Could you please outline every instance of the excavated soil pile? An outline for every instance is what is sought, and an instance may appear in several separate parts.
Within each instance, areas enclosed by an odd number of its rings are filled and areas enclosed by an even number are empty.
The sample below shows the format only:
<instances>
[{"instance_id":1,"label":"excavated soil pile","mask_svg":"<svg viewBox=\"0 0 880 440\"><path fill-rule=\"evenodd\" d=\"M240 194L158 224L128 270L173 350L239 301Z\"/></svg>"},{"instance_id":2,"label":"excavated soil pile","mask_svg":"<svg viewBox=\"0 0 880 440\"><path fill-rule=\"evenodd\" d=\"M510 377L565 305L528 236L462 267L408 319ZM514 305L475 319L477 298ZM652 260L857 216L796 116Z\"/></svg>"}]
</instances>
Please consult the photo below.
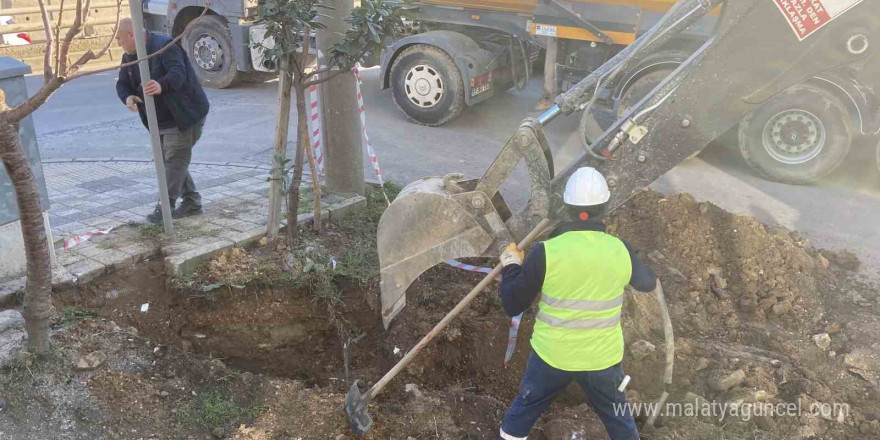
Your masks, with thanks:
<instances>
[{"instance_id":1,"label":"excavated soil pile","mask_svg":"<svg viewBox=\"0 0 880 440\"><path fill-rule=\"evenodd\" d=\"M668 402L680 406L661 408L655 431L643 430L645 439L790 439L794 438L857 439L880 437L880 348L877 291L858 282L842 266L853 267L852 257L813 251L805 239L787 231L766 228L753 219L730 214L684 195L666 198L654 192L642 192L608 219L609 231L631 242L662 280L676 332L675 375ZM88 308L104 317L136 327L140 335L158 344L219 359L223 364L253 373L251 389L260 393L261 416L227 425L226 436L240 440L352 438L342 409L347 375L367 387L376 381L479 281L480 275L440 266L428 271L407 291L408 305L386 331L379 320L379 288L374 269L345 272L350 267L365 267L361 255L352 254L356 237L347 227L331 226L327 235L292 253L271 244L246 252L234 250L209 263L198 277L165 285L160 262L107 278L86 289L61 295L61 303ZM509 326L493 284L368 407L376 422L367 439L494 439L504 410L516 393L529 351L528 342L534 320L534 309L526 313L519 335L519 345L510 366L503 365ZM633 378L627 392L633 403L653 403L661 396L665 346L657 304L651 295L630 293L624 308L624 328L628 347L623 367ZM557 440L602 438L604 429L574 386L539 421L530 438ZM777 411L799 403L800 413L760 413L769 402ZM346 372L342 344L349 341L349 368ZM148 370L141 378L145 383L162 375ZM125 417L108 417L128 430ZM292 282L282 274L306 274ZM139 312L144 302L150 302L149 313ZM637 417L641 425L648 418L643 411Z\"/></svg>"}]
</instances>

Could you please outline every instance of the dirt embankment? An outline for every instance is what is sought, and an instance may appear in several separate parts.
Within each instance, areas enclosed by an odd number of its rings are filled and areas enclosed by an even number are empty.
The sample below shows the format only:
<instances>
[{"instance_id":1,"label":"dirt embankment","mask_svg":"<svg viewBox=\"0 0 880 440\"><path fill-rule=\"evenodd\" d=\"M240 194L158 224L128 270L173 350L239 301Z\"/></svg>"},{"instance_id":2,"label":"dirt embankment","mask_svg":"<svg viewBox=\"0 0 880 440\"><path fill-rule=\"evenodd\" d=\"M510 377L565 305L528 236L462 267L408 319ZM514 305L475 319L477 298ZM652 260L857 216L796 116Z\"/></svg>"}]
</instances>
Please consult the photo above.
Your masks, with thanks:
<instances>
[{"instance_id":1,"label":"dirt embankment","mask_svg":"<svg viewBox=\"0 0 880 440\"><path fill-rule=\"evenodd\" d=\"M481 277L440 265L424 274L408 291L408 306L387 331L381 326L374 256L358 253L361 237L347 225L335 225L326 237L288 255L272 247L227 253L196 277L167 286L158 263L105 279L86 289L61 295L59 307L75 306L139 330L135 340L149 348L130 353L105 347L111 359L123 353L142 364L142 369L122 370L114 364L84 375L90 397L100 403L102 417L120 431L154 432L160 439L212 433L236 439L341 439L351 436L342 408L346 378L342 342L351 340L349 377L368 386L383 376ZM859 439L880 436L880 386L878 298L876 291L851 277L852 258L814 251L802 237L784 230L769 230L750 218L735 216L684 195L667 198L644 191L609 218L609 231L633 243L661 278L676 330L676 369L669 402L679 404L684 414L660 416L655 431L643 433L646 439L781 439L802 438ZM419 357L369 408L376 422L367 439L494 439L504 410L516 394L527 356L534 311L528 311L520 330L518 350L508 368L503 365L509 322L503 315L494 284ZM623 317L628 348L623 367L633 377L628 393L633 402L655 402L662 391L663 335L656 303L650 295L628 294ZM530 439L602 438L603 429L578 390L572 386L538 423ZM180 388L223 397L245 389L234 417L221 417L219 423L197 423L176 414L207 406ZM755 408L800 402L801 414L735 414L700 414L700 403ZM121 403L134 399L154 414L152 426L129 414L139 409ZM201 365L181 371L216 371L210 374L163 373L170 365ZM92 338L79 328L94 320L85 320L61 332ZM130 379L125 383L104 378L124 372ZM226 377L221 393L206 387L223 382L216 377ZM208 370L193 359L214 358ZM72 351L86 353L95 349L74 344ZM811 407L822 409L828 404L830 411L811 415ZM686 403L699 410L695 416L686 414ZM245 375L228 373L228 367L250 372ZM149 312L140 313L140 305L149 302ZM175 362L154 359L160 354ZM168 382L184 381L169 389ZM339 267L332 270L331 256Z\"/></svg>"}]
</instances>

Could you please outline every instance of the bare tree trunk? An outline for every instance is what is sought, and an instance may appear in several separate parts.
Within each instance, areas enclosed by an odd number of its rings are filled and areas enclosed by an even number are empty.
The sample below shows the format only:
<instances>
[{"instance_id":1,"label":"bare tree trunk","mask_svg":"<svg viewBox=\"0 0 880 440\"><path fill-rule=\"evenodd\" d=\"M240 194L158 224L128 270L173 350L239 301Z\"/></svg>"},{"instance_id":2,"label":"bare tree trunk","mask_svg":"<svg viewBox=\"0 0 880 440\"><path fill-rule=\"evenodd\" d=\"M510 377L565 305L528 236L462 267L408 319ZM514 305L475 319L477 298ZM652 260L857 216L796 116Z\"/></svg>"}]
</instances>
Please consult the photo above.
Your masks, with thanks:
<instances>
[{"instance_id":1,"label":"bare tree trunk","mask_svg":"<svg viewBox=\"0 0 880 440\"><path fill-rule=\"evenodd\" d=\"M12 181L18 207L27 263L27 282L25 302L25 318L28 337L28 350L39 354L47 352L49 348L48 321L51 308L51 290L52 274L51 259L48 246L45 226L36 181L26 157L23 152L18 135L18 122L10 123L0 116L0 153L6 172ZM4 101L0 106L6 107Z\"/></svg>"},{"instance_id":2,"label":"bare tree trunk","mask_svg":"<svg viewBox=\"0 0 880 440\"><path fill-rule=\"evenodd\" d=\"M288 201L287 205L288 213L287 231L289 243L292 249L298 238L298 227L297 220L299 205L300 184L302 180L303 162L303 154L305 147L305 140L309 137L306 113L305 94L305 89L302 78L294 78L293 86L296 96L297 122L297 135L296 150L294 160L293 174L288 192Z\"/></svg>"},{"instance_id":3,"label":"bare tree trunk","mask_svg":"<svg viewBox=\"0 0 880 440\"><path fill-rule=\"evenodd\" d=\"M284 165L280 160L286 159L288 134L290 115L292 72L292 54L286 59L282 59L279 68L279 93L278 102L279 108L273 150L273 169L272 180L270 184L270 203L268 216L267 233L271 238L278 235L282 210L283 177L285 173Z\"/></svg>"}]
</instances>

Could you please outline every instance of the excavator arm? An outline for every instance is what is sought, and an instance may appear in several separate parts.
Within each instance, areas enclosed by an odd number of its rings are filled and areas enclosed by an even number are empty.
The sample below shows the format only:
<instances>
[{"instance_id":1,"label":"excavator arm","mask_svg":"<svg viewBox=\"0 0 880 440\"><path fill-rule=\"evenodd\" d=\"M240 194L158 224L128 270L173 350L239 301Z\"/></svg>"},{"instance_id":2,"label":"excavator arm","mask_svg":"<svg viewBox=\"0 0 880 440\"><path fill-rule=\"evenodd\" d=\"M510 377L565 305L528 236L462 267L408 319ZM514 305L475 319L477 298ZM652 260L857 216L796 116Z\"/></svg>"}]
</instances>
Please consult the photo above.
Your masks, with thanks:
<instances>
[{"instance_id":1,"label":"excavator arm","mask_svg":"<svg viewBox=\"0 0 880 440\"><path fill-rule=\"evenodd\" d=\"M481 179L465 181L458 176L423 179L406 187L380 220L378 235L382 297L382 317L386 328L405 305L405 289L425 270L446 260L461 257L498 256L501 245L520 239L545 217L558 218L563 213L561 195L568 176L580 166L593 166L603 172L612 190L611 209L615 209L639 191L740 122L743 117L780 92L826 71L843 68L869 69L880 45L880 2L869 0L727 0L714 35L662 82L596 139L577 160L555 176L543 128L559 115L575 113L592 106L599 92L638 62L662 48L663 44L720 4L722 0L681 0L647 33L556 99L556 105L537 119L528 118L521 124ZM525 160L529 168L531 196L526 208L511 214L497 191L519 161Z\"/></svg>"}]
</instances>

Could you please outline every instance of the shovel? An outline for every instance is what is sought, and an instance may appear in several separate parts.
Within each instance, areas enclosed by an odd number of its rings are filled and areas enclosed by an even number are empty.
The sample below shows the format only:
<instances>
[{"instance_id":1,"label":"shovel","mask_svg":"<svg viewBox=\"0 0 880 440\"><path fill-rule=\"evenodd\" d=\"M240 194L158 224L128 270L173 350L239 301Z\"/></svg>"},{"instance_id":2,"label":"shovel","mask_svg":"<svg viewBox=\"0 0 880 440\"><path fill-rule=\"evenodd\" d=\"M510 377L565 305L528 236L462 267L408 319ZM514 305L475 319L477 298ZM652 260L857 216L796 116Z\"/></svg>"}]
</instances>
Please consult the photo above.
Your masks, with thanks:
<instances>
[{"instance_id":1,"label":"shovel","mask_svg":"<svg viewBox=\"0 0 880 440\"><path fill-rule=\"evenodd\" d=\"M449 323L453 319L463 311L475 298L501 271L503 267L500 263L487 275L426 335L392 368L376 383L365 392L361 393L357 380L351 385L345 400L345 410L352 430L361 438L372 426L373 421L367 410L368 403L385 388L387 384L417 356L419 352L439 334ZM554 222L548 219L543 219L518 245L519 250L526 247L548 227Z\"/></svg>"}]
</instances>

